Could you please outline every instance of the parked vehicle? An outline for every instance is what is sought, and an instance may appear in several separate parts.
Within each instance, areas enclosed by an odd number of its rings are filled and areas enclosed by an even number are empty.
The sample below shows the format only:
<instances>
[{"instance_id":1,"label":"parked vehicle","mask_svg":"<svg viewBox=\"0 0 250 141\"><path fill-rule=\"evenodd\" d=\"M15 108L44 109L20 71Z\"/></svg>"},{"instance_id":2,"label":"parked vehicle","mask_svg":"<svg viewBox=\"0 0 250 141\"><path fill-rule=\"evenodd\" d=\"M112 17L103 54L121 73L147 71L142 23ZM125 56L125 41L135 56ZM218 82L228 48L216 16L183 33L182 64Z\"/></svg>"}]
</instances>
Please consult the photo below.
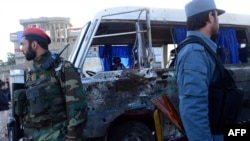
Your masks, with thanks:
<instances>
[{"instance_id":1,"label":"parked vehicle","mask_svg":"<svg viewBox=\"0 0 250 141\"><path fill-rule=\"evenodd\" d=\"M166 105L172 105L174 110L178 113L178 91L176 86L175 73L175 68L169 68L172 58L171 54L177 46L186 36L185 20L185 15L184 10L136 7L117 7L100 11L91 21L84 25L77 39L74 47L68 60L70 61L78 68L82 78L82 83L87 92L88 104L88 118L84 132L89 140L106 140L110 141L131 140L152 141L159 140L161 135L166 140L183 138L183 134L179 125L166 118L168 116L161 113L156 113L158 108L151 102L163 95L170 99ZM250 65L247 63L241 63L239 59L238 49L244 47L250 43L250 28L249 24L250 16L227 13L220 17L220 34L214 39L222 51L222 58L226 67L234 72L234 77L238 86L245 91L243 110L238 121L246 121L250 119L250 90L249 86L250 82ZM119 56L126 69L111 71L112 59Z\"/></svg>"}]
</instances>

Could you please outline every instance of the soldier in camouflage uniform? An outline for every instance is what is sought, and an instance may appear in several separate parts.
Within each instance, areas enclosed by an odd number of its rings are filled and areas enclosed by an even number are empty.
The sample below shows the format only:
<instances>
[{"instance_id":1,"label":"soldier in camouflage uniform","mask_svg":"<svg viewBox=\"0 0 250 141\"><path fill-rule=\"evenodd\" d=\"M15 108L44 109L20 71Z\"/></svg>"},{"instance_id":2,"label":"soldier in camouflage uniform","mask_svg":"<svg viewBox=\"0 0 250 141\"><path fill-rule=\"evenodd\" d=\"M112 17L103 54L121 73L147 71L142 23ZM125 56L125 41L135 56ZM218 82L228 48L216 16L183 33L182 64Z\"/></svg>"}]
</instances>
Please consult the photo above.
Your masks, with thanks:
<instances>
[{"instance_id":1,"label":"soldier in camouflage uniform","mask_svg":"<svg viewBox=\"0 0 250 141\"><path fill-rule=\"evenodd\" d=\"M84 125L86 120L87 108L86 99L86 95L81 83L80 77L78 72L70 62L66 61L61 58L56 61L50 69L46 69L42 66L52 54L47 48L51 41L50 37L42 30L38 28L27 28L24 32L22 38L22 49L27 61L33 60L33 67L29 72L28 78L26 84L27 88L24 93L22 104L17 104L17 109L22 109L16 113L22 118L22 124L24 127L24 140L41 141L77 141L84 138L82 134Z\"/></svg>"}]
</instances>

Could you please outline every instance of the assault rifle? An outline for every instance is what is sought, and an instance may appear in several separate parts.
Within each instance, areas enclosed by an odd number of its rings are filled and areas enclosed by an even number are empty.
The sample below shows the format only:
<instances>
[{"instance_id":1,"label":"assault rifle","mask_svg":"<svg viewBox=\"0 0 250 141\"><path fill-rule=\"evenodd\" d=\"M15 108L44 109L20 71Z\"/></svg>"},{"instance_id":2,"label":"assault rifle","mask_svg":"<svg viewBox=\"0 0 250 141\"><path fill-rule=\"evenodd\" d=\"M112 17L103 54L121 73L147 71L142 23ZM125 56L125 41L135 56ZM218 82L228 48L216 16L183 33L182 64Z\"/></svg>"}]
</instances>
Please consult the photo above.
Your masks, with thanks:
<instances>
[{"instance_id":1,"label":"assault rifle","mask_svg":"<svg viewBox=\"0 0 250 141\"><path fill-rule=\"evenodd\" d=\"M179 116L178 113L168 97L167 96L166 94L163 94L157 97L152 99L151 101L157 108L154 115L156 126L156 136L158 141L163 141L163 135L161 119L161 115L166 118L177 127L180 132L181 132L183 136L179 138L171 139L171 141L187 141L187 140L184 129L183 125Z\"/></svg>"}]
</instances>

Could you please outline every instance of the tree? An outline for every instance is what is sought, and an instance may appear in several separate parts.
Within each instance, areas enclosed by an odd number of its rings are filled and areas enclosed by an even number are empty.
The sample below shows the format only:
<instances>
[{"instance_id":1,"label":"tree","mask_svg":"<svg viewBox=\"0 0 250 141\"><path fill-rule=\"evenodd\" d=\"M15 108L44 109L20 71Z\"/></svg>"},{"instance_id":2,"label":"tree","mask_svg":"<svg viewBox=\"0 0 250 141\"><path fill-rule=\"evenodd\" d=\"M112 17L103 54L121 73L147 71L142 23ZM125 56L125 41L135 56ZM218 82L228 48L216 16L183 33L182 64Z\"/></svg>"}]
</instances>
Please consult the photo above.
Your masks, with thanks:
<instances>
[{"instance_id":1,"label":"tree","mask_svg":"<svg viewBox=\"0 0 250 141\"><path fill-rule=\"evenodd\" d=\"M0 66L4 65L4 64L3 60L0 60Z\"/></svg>"},{"instance_id":2,"label":"tree","mask_svg":"<svg viewBox=\"0 0 250 141\"><path fill-rule=\"evenodd\" d=\"M14 65L15 63L15 54L8 52L7 55L7 60L6 65Z\"/></svg>"}]
</instances>

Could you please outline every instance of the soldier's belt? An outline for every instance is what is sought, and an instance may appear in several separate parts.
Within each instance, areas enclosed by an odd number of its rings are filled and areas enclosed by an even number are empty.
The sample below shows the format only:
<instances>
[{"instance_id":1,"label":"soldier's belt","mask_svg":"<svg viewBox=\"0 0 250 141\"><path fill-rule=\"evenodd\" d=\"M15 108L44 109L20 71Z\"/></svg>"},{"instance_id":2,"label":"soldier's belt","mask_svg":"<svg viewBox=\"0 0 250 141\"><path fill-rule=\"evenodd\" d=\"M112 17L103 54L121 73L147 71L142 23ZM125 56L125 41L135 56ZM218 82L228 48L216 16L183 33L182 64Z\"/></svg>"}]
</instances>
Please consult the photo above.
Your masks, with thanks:
<instances>
[{"instance_id":1,"label":"soldier's belt","mask_svg":"<svg viewBox=\"0 0 250 141\"><path fill-rule=\"evenodd\" d=\"M38 123L29 123L25 122L24 124L24 127L33 128L47 128L52 126L52 121L50 120L46 120Z\"/></svg>"}]
</instances>

